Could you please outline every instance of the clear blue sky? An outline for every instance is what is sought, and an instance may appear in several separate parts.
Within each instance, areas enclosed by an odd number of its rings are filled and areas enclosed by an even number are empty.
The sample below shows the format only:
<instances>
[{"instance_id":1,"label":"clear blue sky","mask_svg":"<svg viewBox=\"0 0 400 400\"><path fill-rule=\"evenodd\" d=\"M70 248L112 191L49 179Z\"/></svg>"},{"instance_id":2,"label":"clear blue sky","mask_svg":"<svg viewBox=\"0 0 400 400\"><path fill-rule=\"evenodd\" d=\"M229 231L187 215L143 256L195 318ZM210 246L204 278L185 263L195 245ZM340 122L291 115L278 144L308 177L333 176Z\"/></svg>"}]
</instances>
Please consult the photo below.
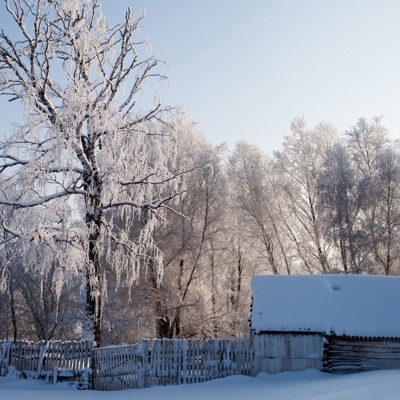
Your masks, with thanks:
<instances>
[{"instance_id":1,"label":"clear blue sky","mask_svg":"<svg viewBox=\"0 0 400 400\"><path fill-rule=\"evenodd\" d=\"M138 11L146 8L147 16L141 32L152 42L154 54L172 65L166 72L170 79L170 86L165 90L161 89L168 105L183 105L195 121L199 122L208 140L215 144L228 141L231 145L242 139L258 145L267 152L280 148L284 135L289 133L291 119L303 115L311 126L322 120L333 123L341 133L356 123L359 117L381 116L393 135L400 138L400 0L146 0L103 0L103 11L112 23L121 21L128 6ZM7 112L6 100L0 97L0 105ZM3 121L1 131L5 130Z\"/></svg>"}]
</instances>

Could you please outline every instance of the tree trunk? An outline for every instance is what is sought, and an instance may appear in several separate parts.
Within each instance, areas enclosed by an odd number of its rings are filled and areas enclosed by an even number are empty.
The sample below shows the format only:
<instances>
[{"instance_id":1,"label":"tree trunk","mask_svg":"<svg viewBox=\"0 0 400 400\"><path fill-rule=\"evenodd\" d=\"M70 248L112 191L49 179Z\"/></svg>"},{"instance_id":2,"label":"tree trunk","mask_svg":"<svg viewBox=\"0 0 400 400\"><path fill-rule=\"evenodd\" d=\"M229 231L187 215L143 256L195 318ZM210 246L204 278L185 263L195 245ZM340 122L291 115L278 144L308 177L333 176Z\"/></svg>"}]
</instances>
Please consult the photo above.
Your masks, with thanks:
<instances>
[{"instance_id":1,"label":"tree trunk","mask_svg":"<svg viewBox=\"0 0 400 400\"><path fill-rule=\"evenodd\" d=\"M185 291L182 295L183 286L183 282L182 284L183 279L184 265L184 259L180 259L179 264L178 285L179 294L180 298L180 303L176 310L176 314L174 319L172 328L174 332L175 337L179 337L181 333L182 329L181 324L181 311L186 294L186 292Z\"/></svg>"},{"instance_id":2,"label":"tree trunk","mask_svg":"<svg viewBox=\"0 0 400 400\"><path fill-rule=\"evenodd\" d=\"M98 220L94 225L96 226L95 231L89 235L88 256L88 264L86 274L86 313L85 317L87 321L84 330L86 330L85 334L92 332L93 339L99 348L102 344L102 321L103 299L104 287L105 281L104 270L100 263L99 247L101 222ZM94 218L92 216L88 216L87 221ZM90 221L87 226L91 226Z\"/></svg>"},{"instance_id":3,"label":"tree trunk","mask_svg":"<svg viewBox=\"0 0 400 400\"><path fill-rule=\"evenodd\" d=\"M218 328L216 312L216 306L217 304L215 292L215 266L214 255L212 252L211 261L211 290L212 294L211 295L212 317L212 334L214 338L218 338Z\"/></svg>"},{"instance_id":4,"label":"tree trunk","mask_svg":"<svg viewBox=\"0 0 400 400\"><path fill-rule=\"evenodd\" d=\"M17 321L15 309L14 291L13 286L12 279L10 276L10 283L9 287L10 293L10 305L11 315L13 330L13 339L16 343L18 336Z\"/></svg>"}]
</instances>

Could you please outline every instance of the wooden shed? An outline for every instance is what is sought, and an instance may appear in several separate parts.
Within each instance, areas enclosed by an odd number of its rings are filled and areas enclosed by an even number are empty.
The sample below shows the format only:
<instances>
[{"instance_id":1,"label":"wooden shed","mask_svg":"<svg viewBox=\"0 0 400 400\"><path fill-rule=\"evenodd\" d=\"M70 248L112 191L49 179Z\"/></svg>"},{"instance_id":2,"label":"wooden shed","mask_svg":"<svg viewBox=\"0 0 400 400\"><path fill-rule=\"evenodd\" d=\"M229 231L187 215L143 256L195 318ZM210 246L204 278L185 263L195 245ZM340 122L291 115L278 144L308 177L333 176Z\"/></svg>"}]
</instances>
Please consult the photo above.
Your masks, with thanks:
<instances>
[{"instance_id":1,"label":"wooden shed","mask_svg":"<svg viewBox=\"0 0 400 400\"><path fill-rule=\"evenodd\" d=\"M400 277L392 277L357 275L299 275L295 276L259 275L252 279L252 293L253 299L250 320L251 335L254 341L255 357L254 374L262 371L272 373L287 371L297 371L309 368L314 368L330 372L350 372L383 369L400 369Z\"/></svg>"}]
</instances>

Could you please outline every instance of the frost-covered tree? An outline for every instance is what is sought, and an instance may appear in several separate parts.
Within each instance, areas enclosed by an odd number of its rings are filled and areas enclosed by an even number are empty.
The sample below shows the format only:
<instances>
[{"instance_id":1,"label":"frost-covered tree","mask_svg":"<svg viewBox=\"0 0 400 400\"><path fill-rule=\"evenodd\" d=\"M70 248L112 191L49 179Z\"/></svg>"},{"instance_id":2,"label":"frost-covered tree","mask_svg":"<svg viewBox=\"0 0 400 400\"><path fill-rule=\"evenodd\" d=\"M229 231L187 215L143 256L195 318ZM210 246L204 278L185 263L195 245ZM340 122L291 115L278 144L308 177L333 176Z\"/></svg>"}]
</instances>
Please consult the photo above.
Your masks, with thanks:
<instances>
[{"instance_id":1,"label":"frost-covered tree","mask_svg":"<svg viewBox=\"0 0 400 400\"><path fill-rule=\"evenodd\" d=\"M375 118L370 121L362 118L345 133L347 149L351 157L360 180L362 179L368 183L368 190L364 190L362 213L363 223L368 234L370 245L373 249L370 253L369 265L371 273L383 273L388 275L394 273L397 268L399 254L397 233L399 220L398 196L399 184L399 158L398 145L390 140L388 133L380 118ZM363 262L365 268L368 262Z\"/></svg>"},{"instance_id":2,"label":"frost-covered tree","mask_svg":"<svg viewBox=\"0 0 400 400\"><path fill-rule=\"evenodd\" d=\"M399 188L399 151L398 144L394 143L389 139L388 132L380 118L375 118L370 121L362 118L345 133L347 148L356 167L357 174L368 183L368 190L365 190L362 211L364 222L373 251L374 257L370 257L371 272L376 273L393 274L397 268L399 253L398 240L399 208L398 204Z\"/></svg>"},{"instance_id":3,"label":"frost-covered tree","mask_svg":"<svg viewBox=\"0 0 400 400\"><path fill-rule=\"evenodd\" d=\"M244 224L242 228L253 247L258 253L265 267L269 266L270 271L274 274L285 273L290 274L290 267L284 243L279 225L279 216L276 212L276 205L274 201L273 191L270 184L271 173L267 158L257 147L244 142L238 142L229 159L229 172L232 185L232 201Z\"/></svg>"},{"instance_id":4,"label":"frost-covered tree","mask_svg":"<svg viewBox=\"0 0 400 400\"><path fill-rule=\"evenodd\" d=\"M198 165L206 165L207 168L197 169L185 176L187 191L180 199L175 208L180 213L170 213L168 219L170 223L157 231L157 238L165 254L165 267L168 272L164 287L157 291L153 283L155 313L157 317L157 336L172 337L200 335L209 337L218 314L217 307L213 301L212 293L218 285L213 277L220 265L217 260L220 249L219 237L224 229L223 218L226 205L226 184L222 164L222 158L225 146L213 146L207 142L199 127L191 121L186 114L180 110L171 121L182 140L179 144L179 169L191 170Z\"/></svg>"},{"instance_id":5,"label":"frost-covered tree","mask_svg":"<svg viewBox=\"0 0 400 400\"><path fill-rule=\"evenodd\" d=\"M0 337L30 340L41 340L68 339L73 340L78 337L79 322L82 318L82 303L76 295L79 290L79 283L78 279L72 279L69 285L64 285L58 295L53 282L58 265L54 264L44 280L35 270L26 270L16 258L13 262L13 268L8 270L8 290L3 295L7 300L4 311L0 315L0 324L2 328L0 332ZM37 249L37 257L40 257L41 249Z\"/></svg>"},{"instance_id":6,"label":"frost-covered tree","mask_svg":"<svg viewBox=\"0 0 400 400\"><path fill-rule=\"evenodd\" d=\"M26 120L0 143L0 205L13 209L16 217L2 223L7 236L20 239L20 250L32 242L52 246L51 259L44 252L40 267L44 275L57 257L57 285L74 274L82 274L86 290L86 304L87 324L83 331L91 332L97 342L101 343L101 324L106 285L106 273L100 258L106 259L106 266L114 269L118 282L122 279L130 286L138 279L140 269L150 258L157 271L158 280L162 277L162 256L153 239L153 230L163 219L163 207L181 192L179 173L173 173L176 150L176 137L168 125L159 123L164 108L157 97L144 111L138 110L137 101L141 99L143 86L148 80L164 78L156 70L158 60L148 52L147 43L138 36L142 16L137 17L128 9L123 22L111 28L101 12L99 0L4 0L0 14L14 22L14 28L10 32L0 31L0 94L12 101L20 101ZM135 235L127 235L125 230L140 219L141 224ZM29 231L18 224L23 215L32 219ZM124 221L125 227L115 226L114 218ZM32 215L28 209L36 209Z\"/></svg>"},{"instance_id":7,"label":"frost-covered tree","mask_svg":"<svg viewBox=\"0 0 400 400\"><path fill-rule=\"evenodd\" d=\"M157 273L152 262L148 263L147 277L141 277L138 285L130 289L125 287L117 292L109 290L108 301L105 307L105 322L111 331L112 341L130 341L131 330L124 327L141 326L136 331L147 337L186 337L195 336L208 337L226 333L225 326L228 319L225 300L225 288L229 287L231 262L225 255L229 233L225 221L228 207L227 200L227 180L224 173L223 159L225 147L212 145L208 143L198 124L193 122L181 108L170 114L167 121L179 136L177 170L193 170L184 176L185 185L187 192L178 199L173 210L167 210L168 224L164 224L156 229L155 238L164 255L164 265L165 275L161 285L157 285ZM206 165L207 168L192 169L198 165ZM140 291L140 305L136 300ZM131 289L131 301L127 301ZM111 287L112 281L110 276L109 281Z\"/></svg>"},{"instance_id":8,"label":"frost-covered tree","mask_svg":"<svg viewBox=\"0 0 400 400\"><path fill-rule=\"evenodd\" d=\"M275 152L275 168L280 177L276 182L281 184L280 190L286 199L286 210L290 213L285 220L289 221L287 229L297 251L300 259L306 270L312 273L316 271L326 273L333 269L330 263L330 249L325 237L324 217L318 208L319 197L317 180L317 176L325 157L326 150L334 140L337 134L335 129L330 124L322 123L313 128L309 129L304 118L298 118L292 121L291 128L292 134L285 137L282 151Z\"/></svg>"},{"instance_id":9,"label":"frost-covered tree","mask_svg":"<svg viewBox=\"0 0 400 400\"><path fill-rule=\"evenodd\" d=\"M399 269L400 249L399 237L400 225L400 155L398 146L393 144L382 151L382 153L377 157L375 165L375 173L372 180L369 196L374 205L373 210L373 218L369 218L369 226L373 243L375 262L377 268L377 272L382 272L387 275L398 274Z\"/></svg>"},{"instance_id":10,"label":"frost-covered tree","mask_svg":"<svg viewBox=\"0 0 400 400\"><path fill-rule=\"evenodd\" d=\"M369 179L357 174L356 169L346 148L342 143L336 143L327 153L325 162L322 166L318 175L319 199L327 215L328 227L328 236L332 239L339 250L342 262L343 272L359 274L366 268L367 257L370 251L370 239L365 228L365 219L362 210L367 201L367 193L370 187Z\"/></svg>"},{"instance_id":11,"label":"frost-covered tree","mask_svg":"<svg viewBox=\"0 0 400 400\"><path fill-rule=\"evenodd\" d=\"M357 167L362 174L366 176L373 174L376 164L378 158L388 143L387 130L382 123L381 118L374 118L370 123L364 118L359 118L358 123L345 132L347 146Z\"/></svg>"}]
</instances>

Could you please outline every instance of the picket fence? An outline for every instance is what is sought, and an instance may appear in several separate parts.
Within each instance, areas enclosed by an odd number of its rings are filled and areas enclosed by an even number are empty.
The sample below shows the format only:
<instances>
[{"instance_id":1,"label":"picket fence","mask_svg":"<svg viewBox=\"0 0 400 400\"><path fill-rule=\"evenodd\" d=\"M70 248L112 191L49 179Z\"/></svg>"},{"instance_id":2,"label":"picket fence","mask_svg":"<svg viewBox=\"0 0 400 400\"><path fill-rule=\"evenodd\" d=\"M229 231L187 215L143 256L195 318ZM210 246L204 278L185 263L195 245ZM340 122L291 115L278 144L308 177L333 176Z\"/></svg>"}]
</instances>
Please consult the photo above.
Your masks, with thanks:
<instances>
[{"instance_id":1,"label":"picket fence","mask_svg":"<svg viewBox=\"0 0 400 400\"><path fill-rule=\"evenodd\" d=\"M0 349L0 375L4 375L11 366L24 376L36 378L42 378L48 381L56 382L60 380L66 379L74 381L79 388L89 388L91 384L91 370L94 342L88 341L74 342L76 341L64 342L53 341L45 342L34 342L3 340Z\"/></svg>"},{"instance_id":2,"label":"picket fence","mask_svg":"<svg viewBox=\"0 0 400 400\"><path fill-rule=\"evenodd\" d=\"M75 342L47 342L37 343L3 340L0 349L0 371L3 376L9 367L13 367L22 374L36 378L42 378L49 382L68 380L75 382L78 388L101 390L120 390L134 388L143 388L155 385L173 385L189 383L197 383L236 374L251 375L253 370L254 352L249 339L207 339L203 342L199 339L155 339L151 341L145 339L139 344L95 348L94 343L89 341Z\"/></svg>"},{"instance_id":3,"label":"picket fence","mask_svg":"<svg viewBox=\"0 0 400 400\"><path fill-rule=\"evenodd\" d=\"M149 347L149 341L145 340L140 344L136 345L110 347L94 349L93 354L93 388L97 390L119 390L133 388L142 388L157 385L172 385L203 382L214 379L236 374L251 375L252 371L254 355L249 339L206 339L203 343L198 339L154 339Z\"/></svg>"}]
</instances>

